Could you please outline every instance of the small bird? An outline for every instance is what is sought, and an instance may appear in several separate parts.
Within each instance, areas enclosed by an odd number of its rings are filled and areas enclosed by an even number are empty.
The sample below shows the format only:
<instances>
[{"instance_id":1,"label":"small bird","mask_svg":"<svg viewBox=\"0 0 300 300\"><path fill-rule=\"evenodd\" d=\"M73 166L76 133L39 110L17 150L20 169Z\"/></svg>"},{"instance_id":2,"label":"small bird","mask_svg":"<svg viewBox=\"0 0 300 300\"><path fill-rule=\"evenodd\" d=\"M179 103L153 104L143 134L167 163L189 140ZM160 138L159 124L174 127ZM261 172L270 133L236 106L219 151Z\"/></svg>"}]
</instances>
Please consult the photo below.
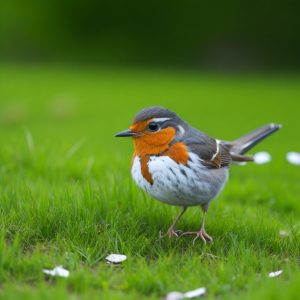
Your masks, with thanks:
<instances>
[{"instance_id":1,"label":"small bird","mask_svg":"<svg viewBox=\"0 0 300 300\"><path fill-rule=\"evenodd\" d=\"M146 107L136 115L129 129L114 135L118 137L133 137L134 150L131 167L131 175L138 186L154 198L171 205L183 207L181 211L165 234L160 236L178 237L185 235L195 235L193 243L200 237L204 243L214 241L205 229L205 219L208 208L212 200L220 194L229 176L229 167L233 161L239 163L253 161L254 159L244 154L262 140L279 129L282 125L270 124L262 127L232 142L215 139L192 127L175 113L162 107ZM175 227L189 206L201 206L203 214L200 230L195 232L180 232Z\"/></svg>"}]
</instances>

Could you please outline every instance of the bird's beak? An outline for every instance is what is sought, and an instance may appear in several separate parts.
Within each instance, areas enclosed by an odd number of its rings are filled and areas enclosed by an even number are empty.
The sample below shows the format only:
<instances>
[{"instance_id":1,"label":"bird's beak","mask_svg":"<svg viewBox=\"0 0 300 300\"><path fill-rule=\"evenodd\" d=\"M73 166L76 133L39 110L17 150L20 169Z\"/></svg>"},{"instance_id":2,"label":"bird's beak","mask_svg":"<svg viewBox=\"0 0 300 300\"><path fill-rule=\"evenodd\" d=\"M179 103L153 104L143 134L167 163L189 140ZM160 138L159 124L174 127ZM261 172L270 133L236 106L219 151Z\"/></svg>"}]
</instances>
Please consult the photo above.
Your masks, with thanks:
<instances>
[{"instance_id":1,"label":"bird's beak","mask_svg":"<svg viewBox=\"0 0 300 300\"><path fill-rule=\"evenodd\" d=\"M116 134L115 137L135 137L140 136L140 134L132 131L129 129L124 131L123 131Z\"/></svg>"}]
</instances>

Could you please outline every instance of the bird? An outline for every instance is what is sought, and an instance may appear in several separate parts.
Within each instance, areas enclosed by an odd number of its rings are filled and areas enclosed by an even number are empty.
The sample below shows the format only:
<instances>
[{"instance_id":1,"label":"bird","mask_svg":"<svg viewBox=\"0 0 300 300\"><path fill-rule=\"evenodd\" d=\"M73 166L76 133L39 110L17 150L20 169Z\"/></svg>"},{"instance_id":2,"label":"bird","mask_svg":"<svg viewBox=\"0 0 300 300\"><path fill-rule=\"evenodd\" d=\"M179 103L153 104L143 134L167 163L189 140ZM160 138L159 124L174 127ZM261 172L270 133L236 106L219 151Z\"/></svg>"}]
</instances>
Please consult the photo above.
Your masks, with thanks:
<instances>
[{"instance_id":1,"label":"bird","mask_svg":"<svg viewBox=\"0 0 300 300\"><path fill-rule=\"evenodd\" d=\"M174 112L160 106L154 106L145 108L138 112L127 130L117 133L114 137L133 137L134 151L131 162L131 174L136 184L153 198L170 205L181 207L180 212L164 235L160 231L160 237L180 237L186 235L194 235L193 244L200 238L204 244L214 240L206 231L205 224L206 215L210 204L222 191L229 177L229 168L232 163L242 163L254 161L253 157L244 154L261 141L282 127L278 124L271 123L255 130L233 141L228 141L216 139L191 126ZM175 228L188 207L201 206L203 213L200 229L196 231L183 232Z\"/></svg>"}]
</instances>

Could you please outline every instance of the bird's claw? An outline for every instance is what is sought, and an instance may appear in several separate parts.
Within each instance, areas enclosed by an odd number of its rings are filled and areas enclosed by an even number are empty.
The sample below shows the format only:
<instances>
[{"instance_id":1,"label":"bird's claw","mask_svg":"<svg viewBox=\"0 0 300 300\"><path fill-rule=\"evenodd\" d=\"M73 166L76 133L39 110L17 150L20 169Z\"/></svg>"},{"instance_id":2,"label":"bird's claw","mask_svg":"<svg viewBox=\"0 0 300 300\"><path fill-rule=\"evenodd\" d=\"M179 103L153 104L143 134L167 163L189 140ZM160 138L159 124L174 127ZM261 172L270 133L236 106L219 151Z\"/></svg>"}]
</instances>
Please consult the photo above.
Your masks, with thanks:
<instances>
[{"instance_id":1,"label":"bird's claw","mask_svg":"<svg viewBox=\"0 0 300 300\"><path fill-rule=\"evenodd\" d=\"M179 238L181 236L182 232L183 231L179 230L170 229L165 233L164 234L161 230L159 233L159 237L161 238L170 237L168 238L174 237Z\"/></svg>"},{"instance_id":2,"label":"bird's claw","mask_svg":"<svg viewBox=\"0 0 300 300\"><path fill-rule=\"evenodd\" d=\"M200 231L196 232L185 232L181 234L181 236L190 235L196 235L196 236L193 241L193 245L195 245L196 240L199 238L201 238L204 244L208 243L206 242L213 242L213 238L207 234L204 228L201 228Z\"/></svg>"}]
</instances>

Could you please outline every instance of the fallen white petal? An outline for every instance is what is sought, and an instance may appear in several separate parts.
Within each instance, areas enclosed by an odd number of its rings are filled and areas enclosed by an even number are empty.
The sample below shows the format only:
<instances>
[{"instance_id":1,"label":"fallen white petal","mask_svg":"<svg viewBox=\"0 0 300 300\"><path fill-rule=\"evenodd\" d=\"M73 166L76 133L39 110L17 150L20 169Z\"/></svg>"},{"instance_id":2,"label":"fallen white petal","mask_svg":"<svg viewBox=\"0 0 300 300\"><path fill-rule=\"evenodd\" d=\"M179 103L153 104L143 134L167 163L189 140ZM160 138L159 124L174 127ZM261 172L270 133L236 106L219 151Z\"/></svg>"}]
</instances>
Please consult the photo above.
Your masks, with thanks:
<instances>
[{"instance_id":1,"label":"fallen white petal","mask_svg":"<svg viewBox=\"0 0 300 300\"><path fill-rule=\"evenodd\" d=\"M283 272L284 271L281 270L277 271L269 273L269 277L272 278L280 276Z\"/></svg>"},{"instance_id":2,"label":"fallen white petal","mask_svg":"<svg viewBox=\"0 0 300 300\"><path fill-rule=\"evenodd\" d=\"M280 229L279 234L281 237L285 237L289 236L289 232L285 230L281 230Z\"/></svg>"},{"instance_id":3,"label":"fallen white petal","mask_svg":"<svg viewBox=\"0 0 300 300\"><path fill-rule=\"evenodd\" d=\"M298 165L300 166L300 153L296 152L291 152L287 153L286 157L287 161L291 163L291 164Z\"/></svg>"},{"instance_id":4,"label":"fallen white petal","mask_svg":"<svg viewBox=\"0 0 300 300\"><path fill-rule=\"evenodd\" d=\"M175 292L171 292L166 296L165 300L172 300L189 299L198 297L203 296L206 294L206 289L204 288L200 288L195 290L194 290L186 292L187 293Z\"/></svg>"},{"instance_id":5,"label":"fallen white petal","mask_svg":"<svg viewBox=\"0 0 300 300\"><path fill-rule=\"evenodd\" d=\"M63 266L58 266L53 269L54 270L43 269L43 272L48 275L51 276L66 277L64 278L69 277L69 274L70 272L62 267Z\"/></svg>"},{"instance_id":6,"label":"fallen white petal","mask_svg":"<svg viewBox=\"0 0 300 300\"><path fill-rule=\"evenodd\" d=\"M111 254L107 256L106 259L109 263L113 263L117 264L121 263L127 259L127 256L126 255L116 254Z\"/></svg>"},{"instance_id":7,"label":"fallen white petal","mask_svg":"<svg viewBox=\"0 0 300 300\"><path fill-rule=\"evenodd\" d=\"M198 289L184 293L184 297L187 298L193 298L203 296L206 294L206 288L200 288Z\"/></svg>"},{"instance_id":8,"label":"fallen white petal","mask_svg":"<svg viewBox=\"0 0 300 300\"><path fill-rule=\"evenodd\" d=\"M257 164L264 164L270 162L272 158L271 159L271 155L267 152L259 152L254 155L254 162Z\"/></svg>"},{"instance_id":9,"label":"fallen white petal","mask_svg":"<svg viewBox=\"0 0 300 300\"><path fill-rule=\"evenodd\" d=\"M179 292L171 292L166 296L165 300L179 300L184 299L184 294Z\"/></svg>"}]
</instances>

